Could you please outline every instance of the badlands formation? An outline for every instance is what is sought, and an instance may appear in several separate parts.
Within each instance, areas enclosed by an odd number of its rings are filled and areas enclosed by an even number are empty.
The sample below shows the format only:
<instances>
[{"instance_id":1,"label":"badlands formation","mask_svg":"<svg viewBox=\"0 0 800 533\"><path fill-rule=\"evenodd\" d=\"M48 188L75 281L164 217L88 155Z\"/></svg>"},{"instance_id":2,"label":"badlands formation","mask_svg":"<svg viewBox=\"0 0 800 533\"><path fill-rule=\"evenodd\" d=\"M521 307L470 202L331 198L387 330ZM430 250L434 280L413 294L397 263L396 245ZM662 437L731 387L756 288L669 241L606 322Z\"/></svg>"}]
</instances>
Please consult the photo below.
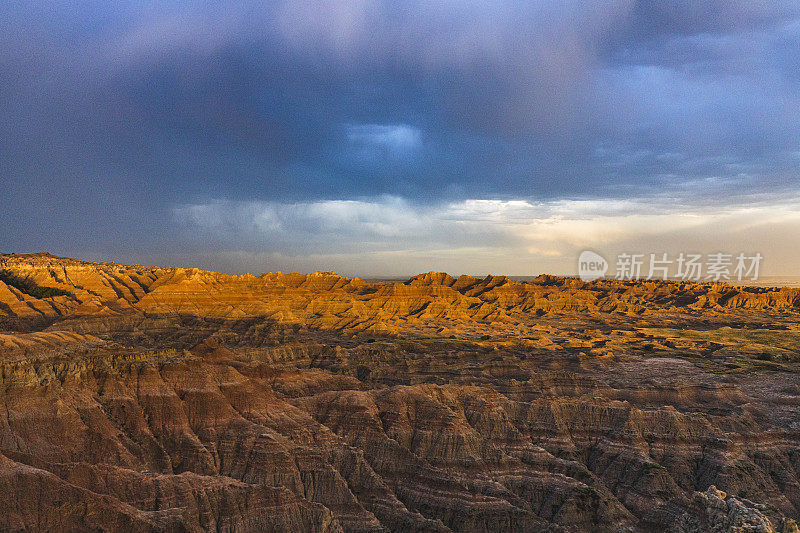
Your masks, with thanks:
<instances>
[{"instance_id":1,"label":"badlands formation","mask_svg":"<svg viewBox=\"0 0 800 533\"><path fill-rule=\"evenodd\" d=\"M668 282L582 281L545 275L525 283L494 275L481 279L428 273L397 283L371 283L330 273L231 276L202 270L92 263L40 254L0 255L0 531L120 530L133 531L677 531L799 531L800 493L800 290Z\"/></svg>"}]
</instances>

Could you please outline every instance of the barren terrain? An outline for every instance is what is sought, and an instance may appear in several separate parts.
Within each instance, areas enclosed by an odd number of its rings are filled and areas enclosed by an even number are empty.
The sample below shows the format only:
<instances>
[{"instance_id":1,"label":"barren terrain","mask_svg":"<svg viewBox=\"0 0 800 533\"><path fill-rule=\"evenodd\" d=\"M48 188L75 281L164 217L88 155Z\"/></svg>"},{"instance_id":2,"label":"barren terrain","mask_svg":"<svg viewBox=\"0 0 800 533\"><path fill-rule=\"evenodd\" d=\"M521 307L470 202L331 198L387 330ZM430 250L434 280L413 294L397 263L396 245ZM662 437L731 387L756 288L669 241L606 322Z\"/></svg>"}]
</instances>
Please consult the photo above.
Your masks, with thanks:
<instances>
[{"instance_id":1,"label":"barren terrain","mask_svg":"<svg viewBox=\"0 0 800 533\"><path fill-rule=\"evenodd\" d=\"M500 276L454 278L434 271L397 282L370 282L329 273L231 276L202 270L86 262L42 254L0 255L0 530L279 531L797 531L800 506L800 289L664 282L583 281L547 275L524 283Z\"/></svg>"}]
</instances>

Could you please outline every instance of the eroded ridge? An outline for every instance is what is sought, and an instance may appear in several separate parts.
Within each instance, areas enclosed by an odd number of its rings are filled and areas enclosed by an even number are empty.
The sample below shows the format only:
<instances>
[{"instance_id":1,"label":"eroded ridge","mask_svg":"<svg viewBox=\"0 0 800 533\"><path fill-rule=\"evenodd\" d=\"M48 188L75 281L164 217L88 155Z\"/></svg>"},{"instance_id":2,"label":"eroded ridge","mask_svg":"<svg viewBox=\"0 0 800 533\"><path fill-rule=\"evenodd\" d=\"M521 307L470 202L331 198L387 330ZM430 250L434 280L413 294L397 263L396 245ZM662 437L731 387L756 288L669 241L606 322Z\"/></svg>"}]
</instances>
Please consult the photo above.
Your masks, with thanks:
<instances>
[{"instance_id":1,"label":"eroded ridge","mask_svg":"<svg viewBox=\"0 0 800 533\"><path fill-rule=\"evenodd\" d=\"M736 288L725 284L598 281L591 283L545 275L526 284L497 275L479 279L430 272L398 283L373 283L328 273L230 276L201 270L91 263L39 254L0 256L0 270L67 294L41 298L0 282L0 488L0 530L119 529L145 531L189 530L252 531L735 531L795 531L800 514L800 334L797 289Z\"/></svg>"}]
</instances>

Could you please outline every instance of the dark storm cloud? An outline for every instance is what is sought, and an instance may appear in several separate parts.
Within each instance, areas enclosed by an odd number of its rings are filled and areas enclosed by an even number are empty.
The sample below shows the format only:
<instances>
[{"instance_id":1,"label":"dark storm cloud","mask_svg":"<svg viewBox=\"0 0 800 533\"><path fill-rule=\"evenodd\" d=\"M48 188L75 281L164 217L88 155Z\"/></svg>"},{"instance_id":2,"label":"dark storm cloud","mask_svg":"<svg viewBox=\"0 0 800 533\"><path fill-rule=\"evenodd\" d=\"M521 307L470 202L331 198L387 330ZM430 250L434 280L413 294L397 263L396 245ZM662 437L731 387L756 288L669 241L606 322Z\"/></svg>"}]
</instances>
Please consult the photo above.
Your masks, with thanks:
<instances>
[{"instance_id":1,"label":"dark storm cloud","mask_svg":"<svg viewBox=\"0 0 800 533\"><path fill-rule=\"evenodd\" d=\"M739 202L751 192L796 192L800 145L800 12L797 2L712 1L482 2L383 2L364 0L280 2L8 2L0 6L0 167L4 204L0 242L3 248L48 249L75 255L132 250L202 252L203 244L184 235L187 228L175 223L175 208L249 201L304 205L308 202L396 197L418 207L476 198L547 200L593 196L609 198L645 197L665 191L690 191L693 202ZM228 235L231 247L255 244L238 238Z\"/></svg>"}]
</instances>

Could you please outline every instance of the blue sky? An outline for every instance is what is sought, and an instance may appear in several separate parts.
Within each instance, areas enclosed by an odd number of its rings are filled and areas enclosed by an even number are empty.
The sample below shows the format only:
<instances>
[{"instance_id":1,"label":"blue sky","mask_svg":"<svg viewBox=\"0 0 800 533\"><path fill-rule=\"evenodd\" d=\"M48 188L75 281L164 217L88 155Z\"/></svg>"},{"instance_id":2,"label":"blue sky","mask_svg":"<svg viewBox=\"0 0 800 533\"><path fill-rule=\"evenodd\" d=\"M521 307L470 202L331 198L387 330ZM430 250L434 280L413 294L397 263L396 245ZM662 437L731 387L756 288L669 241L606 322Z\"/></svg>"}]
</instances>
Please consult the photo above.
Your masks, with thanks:
<instances>
[{"instance_id":1,"label":"blue sky","mask_svg":"<svg viewBox=\"0 0 800 533\"><path fill-rule=\"evenodd\" d=\"M762 252L767 274L799 274L795 240L800 223L800 3L739 1L421 2L350 0L284 2L57 1L3 3L0 10L0 250L42 251L99 260L198 266L225 271L335 270L348 274L407 274L435 269L459 273L571 273L580 250L662 252Z\"/></svg>"}]
</instances>

